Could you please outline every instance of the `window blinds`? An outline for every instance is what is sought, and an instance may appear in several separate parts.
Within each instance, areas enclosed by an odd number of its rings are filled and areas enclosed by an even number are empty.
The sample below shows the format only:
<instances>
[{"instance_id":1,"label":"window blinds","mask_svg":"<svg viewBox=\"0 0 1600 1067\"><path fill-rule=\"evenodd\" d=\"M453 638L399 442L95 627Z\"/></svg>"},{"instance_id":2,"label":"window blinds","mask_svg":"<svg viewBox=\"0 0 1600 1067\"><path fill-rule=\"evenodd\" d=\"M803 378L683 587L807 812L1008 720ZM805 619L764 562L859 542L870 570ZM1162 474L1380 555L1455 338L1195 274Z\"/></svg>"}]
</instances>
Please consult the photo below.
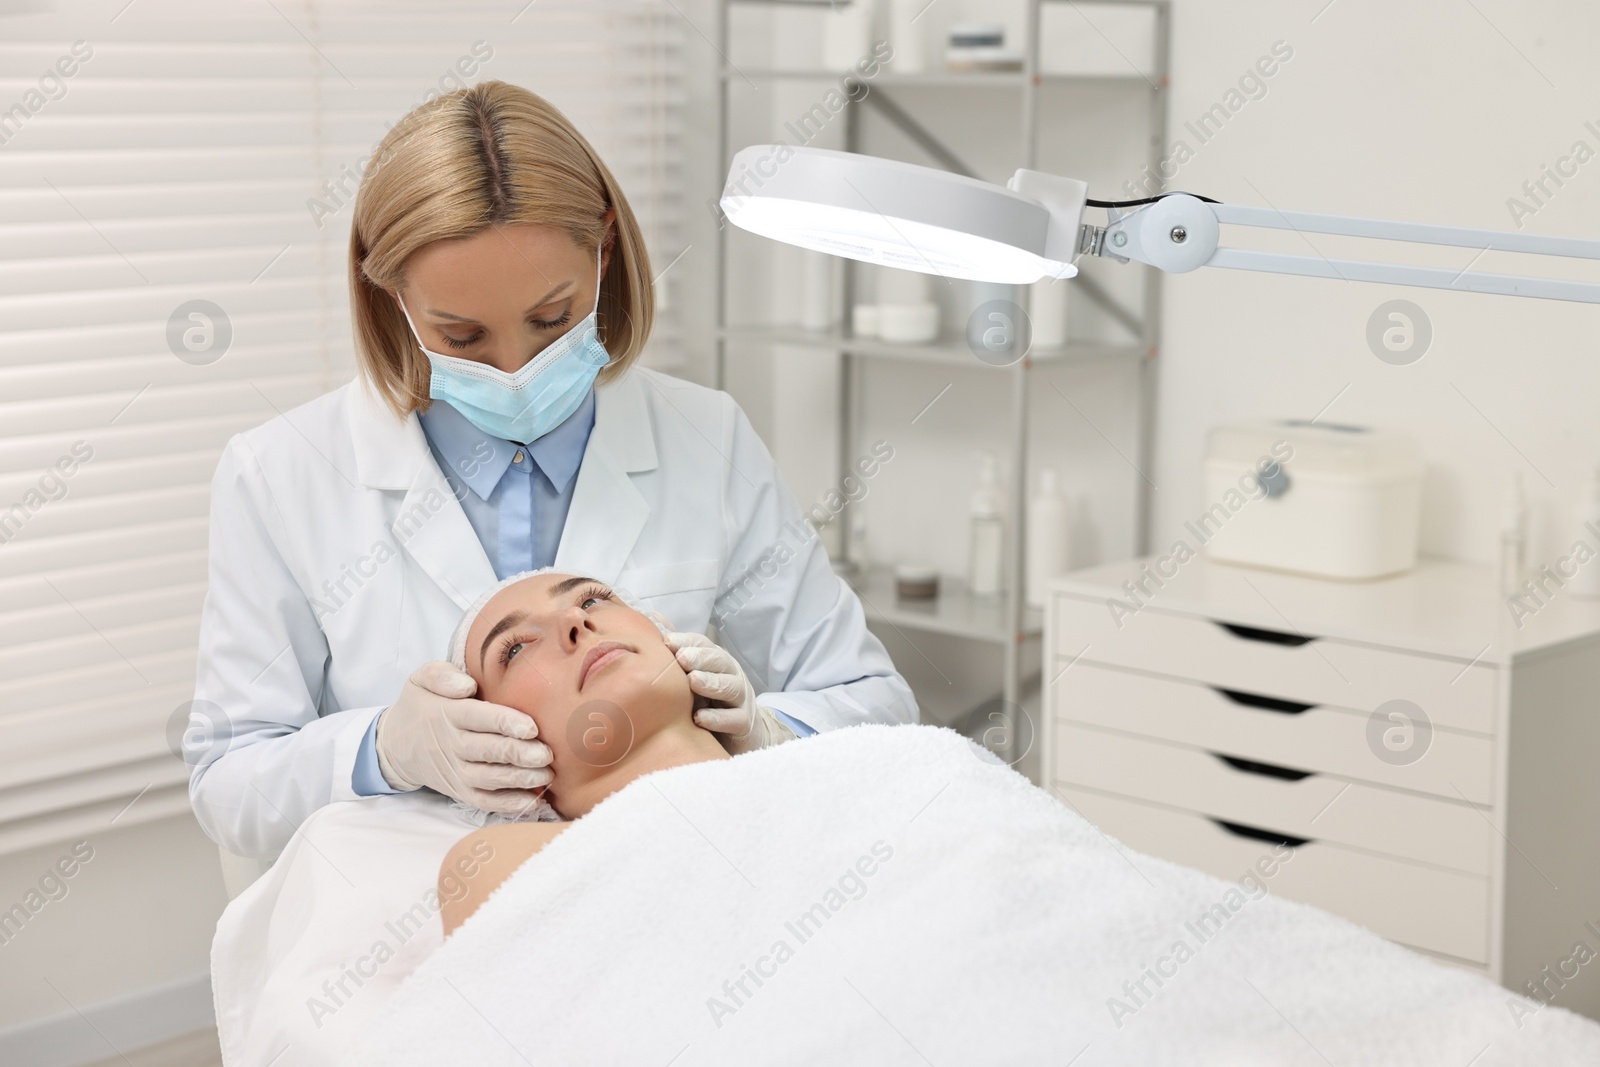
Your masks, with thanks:
<instances>
[{"instance_id":1,"label":"window blinds","mask_svg":"<svg viewBox=\"0 0 1600 1067\"><path fill-rule=\"evenodd\" d=\"M229 5L183 0L113 0L56 11L0 0L0 853L186 811L188 768L175 753L193 687L198 618L206 583L208 483L226 439L343 383L354 374L345 268L350 211L360 167L386 129L429 95L493 77L525 86L558 105L597 148L630 197L658 271L679 254L683 20L662 2L413 5L334 0ZM673 315L662 312L645 361L659 367L677 364Z\"/></svg>"}]
</instances>

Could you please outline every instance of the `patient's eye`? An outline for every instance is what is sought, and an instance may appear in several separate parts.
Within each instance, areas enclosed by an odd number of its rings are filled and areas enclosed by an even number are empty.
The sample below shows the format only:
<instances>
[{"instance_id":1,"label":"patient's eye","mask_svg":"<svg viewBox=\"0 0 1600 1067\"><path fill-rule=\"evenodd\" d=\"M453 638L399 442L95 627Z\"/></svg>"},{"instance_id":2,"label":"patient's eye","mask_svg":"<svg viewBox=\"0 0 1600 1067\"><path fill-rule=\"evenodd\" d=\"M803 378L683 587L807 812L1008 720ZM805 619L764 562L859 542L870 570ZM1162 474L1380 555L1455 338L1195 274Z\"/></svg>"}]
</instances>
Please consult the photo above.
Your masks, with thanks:
<instances>
[{"instance_id":1,"label":"patient's eye","mask_svg":"<svg viewBox=\"0 0 1600 1067\"><path fill-rule=\"evenodd\" d=\"M579 595L578 605L587 611L595 601L609 601L613 599L612 591L597 585L584 589Z\"/></svg>"},{"instance_id":2,"label":"patient's eye","mask_svg":"<svg viewBox=\"0 0 1600 1067\"><path fill-rule=\"evenodd\" d=\"M516 653L526 642L519 637L510 636L501 644L498 659L499 665L503 670L509 666L510 661Z\"/></svg>"}]
</instances>

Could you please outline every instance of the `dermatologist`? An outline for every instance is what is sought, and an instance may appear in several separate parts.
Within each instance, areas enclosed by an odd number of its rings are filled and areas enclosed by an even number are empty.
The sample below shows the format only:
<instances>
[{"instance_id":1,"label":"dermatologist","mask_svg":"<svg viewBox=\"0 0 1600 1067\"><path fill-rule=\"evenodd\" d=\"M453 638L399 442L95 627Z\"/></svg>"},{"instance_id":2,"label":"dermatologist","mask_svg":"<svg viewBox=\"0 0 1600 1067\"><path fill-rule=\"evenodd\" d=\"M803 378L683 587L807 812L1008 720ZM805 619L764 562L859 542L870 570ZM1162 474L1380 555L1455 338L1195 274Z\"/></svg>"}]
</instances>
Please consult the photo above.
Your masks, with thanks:
<instances>
[{"instance_id":1,"label":"dermatologist","mask_svg":"<svg viewBox=\"0 0 1600 1067\"><path fill-rule=\"evenodd\" d=\"M474 680L442 659L453 627L480 592L516 572L549 565L625 589L676 628L670 641L697 697L695 719L734 753L860 722L915 722L918 708L850 589L834 572L818 538L773 559L806 519L744 413L728 395L635 365L653 323L652 277L640 229L619 185L586 140L555 107L529 91L495 80L428 101L385 136L365 171L354 208L348 267L358 374L349 383L229 440L211 482L209 587L203 604L190 744L192 805L205 832L230 853L274 858L306 817L329 802L427 787L484 810L529 815L552 777L551 752L524 713L477 699ZM627 730L625 714L596 706L581 727ZM554 636L518 624L510 651Z\"/></svg>"}]
</instances>

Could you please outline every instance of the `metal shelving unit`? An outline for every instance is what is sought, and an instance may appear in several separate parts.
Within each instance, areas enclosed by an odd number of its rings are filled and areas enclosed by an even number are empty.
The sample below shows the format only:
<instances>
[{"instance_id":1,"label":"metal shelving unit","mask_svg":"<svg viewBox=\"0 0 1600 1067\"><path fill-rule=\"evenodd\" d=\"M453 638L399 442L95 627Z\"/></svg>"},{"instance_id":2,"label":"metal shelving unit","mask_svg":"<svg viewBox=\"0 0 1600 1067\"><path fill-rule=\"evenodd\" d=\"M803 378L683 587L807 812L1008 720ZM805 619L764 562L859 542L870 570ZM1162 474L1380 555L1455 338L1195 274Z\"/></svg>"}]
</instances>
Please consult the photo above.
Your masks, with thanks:
<instances>
[{"instance_id":1,"label":"metal shelving unit","mask_svg":"<svg viewBox=\"0 0 1600 1067\"><path fill-rule=\"evenodd\" d=\"M1005 716L1021 706L1026 679L1022 676L1023 646L1042 637L1041 611L1028 607L1022 583L1031 372L1035 364L1126 360L1139 367L1136 468L1147 470L1152 448L1157 355L1159 351L1160 276L1153 268L1144 267L1142 306L1136 311L1123 307L1085 274L1070 283L1138 337L1137 344L1068 344L1060 348L1034 350L1009 368L1011 413L1005 590L1002 597L971 597L960 582L942 579L940 597L932 601L899 601L887 567L854 568L848 557L852 516L847 508L838 519L843 531L841 568L861 599L870 622L1000 645L1003 659L1000 702L989 701L974 711L975 716L996 708ZM929 159L911 160L978 177L956 152L894 99L923 87L984 87L1017 93L1022 150L1015 167L1037 167L1039 92L1042 85L1123 85L1148 97L1148 162L1157 174L1165 146L1169 92L1170 0L1097 0L1108 4L1149 9L1153 15L1153 72L1097 75L1041 72L1039 50L1042 5L1063 0L1027 0L1023 69L1015 72L924 72L896 74L891 66L873 77L873 91L844 109L845 149L862 152L862 107L872 108L924 151ZM865 361L885 359L971 367L975 357L960 338L915 346L851 337L846 327L819 333L785 325L730 325L728 321L728 234L725 226L717 236L716 383L723 388L729 345L812 345L842 355L840 463L847 464L855 453L854 431L860 420ZM719 173L726 174L737 146L730 145L733 79L836 80L843 71L733 67L728 57L730 12L733 5L773 6L797 0L724 0L719 7L717 50L719 57ZM1147 552L1151 486L1135 473L1135 551ZM857 264L844 259L843 293L853 294ZM1012 300L1022 306L1027 297L1014 286ZM1009 742L1017 733L1008 720L1005 735Z\"/></svg>"}]
</instances>

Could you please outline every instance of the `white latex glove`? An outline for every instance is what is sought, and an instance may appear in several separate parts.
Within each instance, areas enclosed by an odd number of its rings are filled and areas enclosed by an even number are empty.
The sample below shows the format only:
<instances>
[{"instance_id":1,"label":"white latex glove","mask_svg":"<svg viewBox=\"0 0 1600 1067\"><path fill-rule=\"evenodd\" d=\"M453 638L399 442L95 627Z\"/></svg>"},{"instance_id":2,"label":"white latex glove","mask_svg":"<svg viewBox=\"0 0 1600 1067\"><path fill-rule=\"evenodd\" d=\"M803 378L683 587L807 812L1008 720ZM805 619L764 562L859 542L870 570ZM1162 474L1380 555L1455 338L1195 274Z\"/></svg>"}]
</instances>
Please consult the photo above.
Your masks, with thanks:
<instances>
[{"instance_id":1,"label":"white latex glove","mask_svg":"<svg viewBox=\"0 0 1600 1067\"><path fill-rule=\"evenodd\" d=\"M537 727L532 718L516 709L473 698L478 686L471 676L445 661L430 661L419 667L408 679L397 702L379 714L375 743L380 770L391 787L407 791L426 786L481 810L516 815L530 815L541 803L542 788L551 782L551 750L537 738Z\"/></svg>"},{"instance_id":2,"label":"white latex glove","mask_svg":"<svg viewBox=\"0 0 1600 1067\"><path fill-rule=\"evenodd\" d=\"M795 739L796 734L767 708L756 703L756 694L743 671L731 654L702 634L686 632L666 632L663 637L687 675L690 688L698 697L693 717L696 724L721 736L724 747L731 753L737 754Z\"/></svg>"}]
</instances>

